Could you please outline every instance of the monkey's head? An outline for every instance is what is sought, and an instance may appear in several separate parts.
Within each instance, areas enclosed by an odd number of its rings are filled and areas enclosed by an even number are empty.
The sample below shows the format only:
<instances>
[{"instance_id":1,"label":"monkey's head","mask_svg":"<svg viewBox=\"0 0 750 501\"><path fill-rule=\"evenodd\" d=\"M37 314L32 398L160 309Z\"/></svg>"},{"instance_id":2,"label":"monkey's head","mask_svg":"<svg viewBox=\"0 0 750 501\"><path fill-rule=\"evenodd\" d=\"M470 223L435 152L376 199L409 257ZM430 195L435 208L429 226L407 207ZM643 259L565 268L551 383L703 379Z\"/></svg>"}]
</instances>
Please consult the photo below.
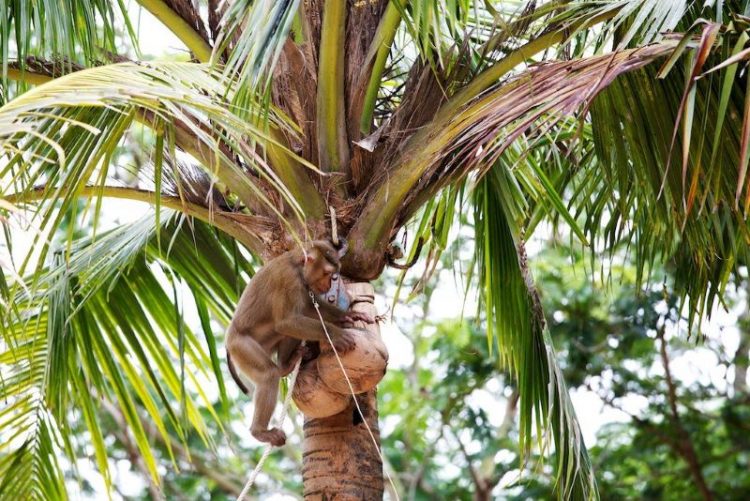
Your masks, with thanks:
<instances>
[{"instance_id":1,"label":"monkey's head","mask_svg":"<svg viewBox=\"0 0 750 501\"><path fill-rule=\"evenodd\" d=\"M321 294L327 292L331 287L334 274L339 272L341 258L346 251L346 245L345 243L337 249L329 241L322 240L312 242L308 249L304 258L303 271L304 280L310 288L317 294Z\"/></svg>"}]
</instances>

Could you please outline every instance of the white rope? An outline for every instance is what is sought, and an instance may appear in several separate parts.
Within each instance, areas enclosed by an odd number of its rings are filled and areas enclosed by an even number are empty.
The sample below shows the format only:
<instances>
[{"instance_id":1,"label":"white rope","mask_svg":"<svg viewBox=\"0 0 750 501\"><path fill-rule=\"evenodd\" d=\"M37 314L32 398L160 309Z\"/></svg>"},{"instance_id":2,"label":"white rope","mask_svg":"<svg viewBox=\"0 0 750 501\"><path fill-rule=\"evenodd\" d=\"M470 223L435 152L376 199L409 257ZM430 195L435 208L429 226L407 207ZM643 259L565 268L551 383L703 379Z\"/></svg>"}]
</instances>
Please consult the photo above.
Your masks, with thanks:
<instances>
[{"instance_id":1,"label":"white rope","mask_svg":"<svg viewBox=\"0 0 750 501\"><path fill-rule=\"evenodd\" d=\"M333 206L329 206L330 215L331 219L331 233L332 237L331 240L335 247L339 247L339 241L337 231L336 218L336 214L335 210Z\"/></svg>"},{"instance_id":2,"label":"white rope","mask_svg":"<svg viewBox=\"0 0 750 501\"><path fill-rule=\"evenodd\" d=\"M320 311L319 306L314 294L310 293L311 300L315 308L326 336L332 349L349 388L356 407L375 447L383 463L385 460L381 449L368 423L356 397L355 391L331 337L328 331L324 320ZM384 468L384 472L391 486L397 501L399 501L398 491L391 477Z\"/></svg>"},{"instance_id":3,"label":"white rope","mask_svg":"<svg viewBox=\"0 0 750 501\"><path fill-rule=\"evenodd\" d=\"M266 460L274 447L268 442L262 455L255 468L251 473L243 489L239 495L236 501L242 501L247 494L254 483ZM293 391L300 368L302 360L301 356L296 364L291 376L288 387L288 391L283 404L281 413L279 417L278 424L279 428L281 428L286 418L291 401ZM306 342L302 341L302 346L304 346Z\"/></svg>"}]
</instances>

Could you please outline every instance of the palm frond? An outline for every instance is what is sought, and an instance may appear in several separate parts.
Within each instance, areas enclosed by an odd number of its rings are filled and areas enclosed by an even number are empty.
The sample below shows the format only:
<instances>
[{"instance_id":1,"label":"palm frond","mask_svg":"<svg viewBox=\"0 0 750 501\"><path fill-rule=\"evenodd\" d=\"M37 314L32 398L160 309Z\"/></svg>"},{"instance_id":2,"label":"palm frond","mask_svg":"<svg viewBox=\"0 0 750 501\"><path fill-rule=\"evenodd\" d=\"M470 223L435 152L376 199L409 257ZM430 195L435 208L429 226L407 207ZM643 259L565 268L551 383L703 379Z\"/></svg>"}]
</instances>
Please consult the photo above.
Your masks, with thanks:
<instances>
[{"instance_id":1,"label":"palm frond","mask_svg":"<svg viewBox=\"0 0 750 501\"><path fill-rule=\"evenodd\" d=\"M328 2L324 4L321 31L317 97L316 103L319 161L323 169L329 171L338 171L349 164L350 152L346 134L345 109L345 74L346 68L344 63L347 5L342 2Z\"/></svg>"},{"instance_id":2,"label":"palm frond","mask_svg":"<svg viewBox=\"0 0 750 501\"><path fill-rule=\"evenodd\" d=\"M640 46L659 41L664 33L672 30L688 18L687 25L697 18L697 8L691 8L690 16L686 16L690 2L683 0L658 1L654 0L613 0L598 2L538 1L529 0L518 2L393 2L404 20L405 29L421 56L435 67L447 69L457 64L466 68L456 73L456 83L461 85L469 81L475 89L486 79L494 82L500 77L495 70L475 81L477 74L505 61L509 71L519 64L531 60L541 51L553 51L561 58L580 57L591 54L591 49L598 51L614 42L620 50L633 45ZM476 96L479 92L473 91L471 97Z\"/></svg>"},{"instance_id":3,"label":"palm frond","mask_svg":"<svg viewBox=\"0 0 750 501\"><path fill-rule=\"evenodd\" d=\"M398 0L391 2L398 10L404 22L404 26L413 45L424 60L430 61L433 65L448 66L450 52L465 44L474 45L477 49L498 31L510 28L514 20L523 19L526 28L534 17L536 1L513 2L489 2L472 0L460 2L419 0L410 2ZM519 34L525 31L516 29L514 33ZM545 8L546 13L552 11ZM563 2L551 2L557 4Z\"/></svg>"},{"instance_id":4,"label":"palm frond","mask_svg":"<svg viewBox=\"0 0 750 501\"><path fill-rule=\"evenodd\" d=\"M600 45L605 43L611 38L619 50L631 46L641 46L658 41L662 38L663 34L674 30L681 22L685 22L685 15L692 2L685 0L622 0L615 2L611 2L618 12L604 27L598 41Z\"/></svg>"},{"instance_id":5,"label":"palm frond","mask_svg":"<svg viewBox=\"0 0 750 501\"><path fill-rule=\"evenodd\" d=\"M56 0L41 0L32 2L27 0L10 0L2 3L0 10L0 48L2 48L2 81L6 83L9 71L8 62L13 58L20 63L19 71L23 71L28 56L36 56L55 61L56 65L64 68L77 63L88 63L102 59L107 52L116 53L118 46L117 38L119 27L115 21L118 16L125 21L128 36L135 44L136 38L131 26L127 9L121 0L115 2L108 0L71 0L64 2Z\"/></svg>"},{"instance_id":6,"label":"palm frond","mask_svg":"<svg viewBox=\"0 0 750 501\"><path fill-rule=\"evenodd\" d=\"M58 442L52 421L41 404L42 399L31 392L23 393L16 391L0 416L0 426L9 433L3 436L3 445L0 451L0 494L15 499L67 499L67 494L57 457ZM17 380L9 380L7 384L18 384ZM6 452L9 447L13 448L11 453ZM39 378L38 371L34 376Z\"/></svg>"},{"instance_id":7,"label":"palm frond","mask_svg":"<svg viewBox=\"0 0 750 501\"><path fill-rule=\"evenodd\" d=\"M502 153L533 125L546 129L562 120L566 120L620 75L632 71L668 54L673 50L675 42L669 41L642 48L570 61L540 64L506 83L497 85L450 117L439 115L428 125L416 132L393 158L388 174L381 177L382 182L372 195L352 234L352 241L360 239L370 243L387 239L394 224L398 226L443 187L477 169L481 172L493 164Z\"/></svg>"},{"instance_id":8,"label":"palm frond","mask_svg":"<svg viewBox=\"0 0 750 501\"><path fill-rule=\"evenodd\" d=\"M299 0L286 0L282 1L266 0L257 1L247 0L237 0L229 4L222 17L216 45L212 57L213 64L218 64L226 58L223 71L228 76L236 76L239 91L234 95L235 103L242 108L247 108L257 103L258 97L265 94L276 62L288 37L291 26L300 4Z\"/></svg>"},{"instance_id":9,"label":"palm frond","mask_svg":"<svg viewBox=\"0 0 750 501\"><path fill-rule=\"evenodd\" d=\"M520 396L520 441L522 451L528 455L535 435L543 450L550 436L554 441L557 460L556 471L556 490L560 499L586 500L599 498L593 471L562 374L555 357L541 304L528 267L521 231L515 222L523 211L516 204L518 189L511 173L502 167L495 167L479 182L473 194L477 266L486 320L490 350L497 345L501 361L517 379Z\"/></svg>"},{"instance_id":10,"label":"palm frond","mask_svg":"<svg viewBox=\"0 0 750 501\"><path fill-rule=\"evenodd\" d=\"M8 281L3 273L7 273L15 282L24 286L23 280L17 273L11 261L7 261L0 255L0 312L7 304L9 290L8 287ZM0 225L4 231L7 238L10 227L9 221L11 216L20 212L20 209L10 201L0 198Z\"/></svg>"},{"instance_id":11,"label":"palm frond","mask_svg":"<svg viewBox=\"0 0 750 501\"><path fill-rule=\"evenodd\" d=\"M360 71L359 79L368 81L363 99L362 111L359 121L360 131L364 134L369 134L373 121L376 104L389 54L399 26L401 22L401 15L396 2L389 2L387 8L383 14L366 57L366 62Z\"/></svg>"},{"instance_id":12,"label":"palm frond","mask_svg":"<svg viewBox=\"0 0 750 501\"><path fill-rule=\"evenodd\" d=\"M675 68L662 79L656 79L656 69L646 68L622 77L600 95L591 107L592 127L598 161L596 174L588 177L580 186L581 191L596 193L587 212L586 226L592 237L611 244L622 240L633 243L642 279L645 261L667 261L674 269L677 289L689 303L689 315L692 320L710 311L738 262L746 262L750 230L743 198L737 195L747 193L748 183L742 174L745 123L750 119L744 103L748 96L744 83L734 77L738 68L730 66L697 81L691 112L682 118L682 128L689 132L678 135L674 148L669 147L676 132L677 114L685 95L685 81L690 78L692 68ZM709 64L718 64L718 59L711 58Z\"/></svg>"},{"instance_id":13,"label":"palm frond","mask_svg":"<svg viewBox=\"0 0 750 501\"><path fill-rule=\"evenodd\" d=\"M63 253L54 253L52 262L35 280L31 296L19 291L16 302L24 314L18 318L3 318L5 336L0 361L4 384L0 385L0 398L11 403L1 415L4 436L0 474L0 492L5 498L35 498L35 493L56 488L53 479L60 477L60 467L53 459L64 451L75 465L74 451L70 446L47 438L53 429L67 437L70 427L83 421L89 431L98 467L109 483L106 449L97 418L98 397L116 401L152 476L158 481L156 462L140 417L145 412L170 451L170 432L184 442L188 430L195 430L203 441L211 445L203 416L198 412L195 399L200 399L215 421L222 423L207 394L202 389L208 376L204 369L211 366L218 384L222 408L227 409L226 395L209 314L227 323L242 284L239 271L253 272L237 255L236 243L218 235L206 224L194 221L191 228L170 216L158 228L151 214L139 221L92 239L74 242L69 259L62 259ZM203 312L204 344L180 316L176 316L178 298L170 294L169 275L185 286ZM168 250L158 246L155 232L162 231L162 240L170 243ZM179 371L181 359L191 370Z\"/></svg>"},{"instance_id":14,"label":"palm frond","mask_svg":"<svg viewBox=\"0 0 750 501\"><path fill-rule=\"evenodd\" d=\"M206 28L195 3L188 0L137 0L139 4L149 11L158 19L176 36L184 43L200 62L208 62L211 56L212 50Z\"/></svg>"},{"instance_id":15,"label":"palm frond","mask_svg":"<svg viewBox=\"0 0 750 501\"><path fill-rule=\"evenodd\" d=\"M0 150L8 160L0 171L0 177L9 180L4 194L13 189L17 199L23 199L41 185L45 187L40 201L60 200L67 207L87 185L103 187L116 150L129 127L137 120L147 123L165 138L163 144L171 158L177 158L174 151L177 144L200 161L212 181L230 189L246 207L274 214L285 222L287 218L280 213L274 198L280 196L300 219L304 219L303 209L252 143L269 144L284 149L261 129L235 114L224 98L226 80L205 66L187 63L166 63L138 64L124 63L77 72L39 86L0 108ZM42 227L57 224L50 205L41 205ZM282 120L272 114L265 117L281 129L286 127ZM292 152L286 152L292 158L297 158Z\"/></svg>"}]
</instances>

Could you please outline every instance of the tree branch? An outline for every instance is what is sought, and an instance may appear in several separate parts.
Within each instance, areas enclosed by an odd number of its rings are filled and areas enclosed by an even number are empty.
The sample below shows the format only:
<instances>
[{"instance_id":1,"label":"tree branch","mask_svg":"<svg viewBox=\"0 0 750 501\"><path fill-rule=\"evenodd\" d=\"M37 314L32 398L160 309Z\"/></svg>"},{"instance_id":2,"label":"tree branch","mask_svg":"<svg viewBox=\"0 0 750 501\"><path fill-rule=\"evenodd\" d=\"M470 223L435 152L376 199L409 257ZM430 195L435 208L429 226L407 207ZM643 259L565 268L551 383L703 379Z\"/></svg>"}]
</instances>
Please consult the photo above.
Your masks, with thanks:
<instances>
[{"instance_id":1,"label":"tree branch","mask_svg":"<svg viewBox=\"0 0 750 501\"><path fill-rule=\"evenodd\" d=\"M677 435L680 440L675 444L677 451L687 463L692 476L701 494L706 501L713 501L713 495L707 484L690 436L682 423L677 407L677 401L676 388L671 373L664 335L665 333L665 324L657 330L657 337L660 341L660 354L665 374L665 378L667 385L667 397L671 413L670 419Z\"/></svg>"},{"instance_id":2,"label":"tree branch","mask_svg":"<svg viewBox=\"0 0 750 501\"><path fill-rule=\"evenodd\" d=\"M471 458L461 440L455 433L451 433L456 441L465 460L471 477L475 487L474 497L475 501L489 501L489 492L491 488L489 489L485 478L479 474L473 466Z\"/></svg>"}]
</instances>

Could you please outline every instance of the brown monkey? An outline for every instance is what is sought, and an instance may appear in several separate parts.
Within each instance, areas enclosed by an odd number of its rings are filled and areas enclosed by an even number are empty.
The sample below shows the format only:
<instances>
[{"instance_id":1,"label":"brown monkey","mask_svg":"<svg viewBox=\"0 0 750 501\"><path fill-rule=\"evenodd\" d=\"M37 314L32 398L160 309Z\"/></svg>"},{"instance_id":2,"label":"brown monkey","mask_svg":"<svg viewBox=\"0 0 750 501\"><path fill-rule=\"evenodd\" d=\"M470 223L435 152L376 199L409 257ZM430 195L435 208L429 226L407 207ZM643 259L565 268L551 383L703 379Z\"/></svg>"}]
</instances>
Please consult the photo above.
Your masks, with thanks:
<instances>
[{"instance_id":1,"label":"brown monkey","mask_svg":"<svg viewBox=\"0 0 750 501\"><path fill-rule=\"evenodd\" d=\"M345 245L337 250L330 242L320 240L312 242L305 251L295 250L287 252L269 262L256 273L244 291L229 327L226 342L229 367L233 377L243 391L248 391L238 379L235 367L255 384L255 407L251 430L252 435L259 440L278 446L285 444L286 436L279 428L268 429L278 395L279 380L290 373L303 353L301 339L328 343L309 294L319 295L331 290L333 278L339 271L341 257L346 251ZM356 321L375 322L367 314L345 311L325 301L317 300L327 328L336 349L341 352L351 351L355 343L352 333L340 327ZM276 352L276 363L271 357Z\"/></svg>"}]
</instances>

